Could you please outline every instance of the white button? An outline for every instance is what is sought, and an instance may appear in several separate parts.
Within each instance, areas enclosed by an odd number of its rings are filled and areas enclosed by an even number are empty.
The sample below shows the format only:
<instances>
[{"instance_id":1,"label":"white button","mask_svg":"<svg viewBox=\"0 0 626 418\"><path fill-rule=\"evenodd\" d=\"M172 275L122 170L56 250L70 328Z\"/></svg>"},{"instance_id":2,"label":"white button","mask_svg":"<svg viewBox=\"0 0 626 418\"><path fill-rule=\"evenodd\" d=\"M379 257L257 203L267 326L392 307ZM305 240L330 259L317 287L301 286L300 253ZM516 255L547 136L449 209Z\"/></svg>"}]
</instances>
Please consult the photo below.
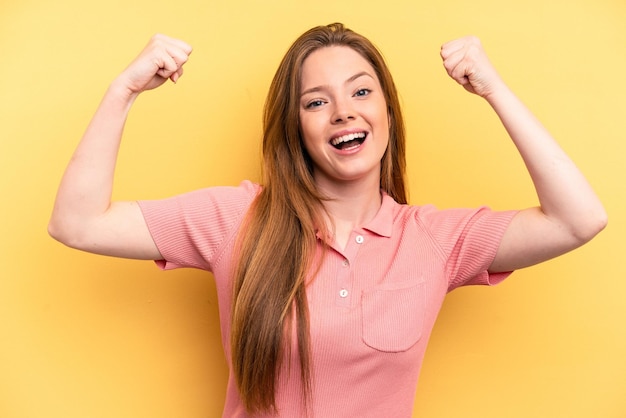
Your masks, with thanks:
<instances>
[{"instance_id":1,"label":"white button","mask_svg":"<svg viewBox=\"0 0 626 418\"><path fill-rule=\"evenodd\" d=\"M342 263L343 267L348 267L349 263L350 262L346 259L344 259Z\"/></svg>"},{"instance_id":2,"label":"white button","mask_svg":"<svg viewBox=\"0 0 626 418\"><path fill-rule=\"evenodd\" d=\"M358 244L362 244L364 240L363 236L359 235L356 236L356 241Z\"/></svg>"},{"instance_id":3,"label":"white button","mask_svg":"<svg viewBox=\"0 0 626 418\"><path fill-rule=\"evenodd\" d=\"M346 298L348 295L348 291L345 289L341 289L339 293L340 297L342 298Z\"/></svg>"}]
</instances>

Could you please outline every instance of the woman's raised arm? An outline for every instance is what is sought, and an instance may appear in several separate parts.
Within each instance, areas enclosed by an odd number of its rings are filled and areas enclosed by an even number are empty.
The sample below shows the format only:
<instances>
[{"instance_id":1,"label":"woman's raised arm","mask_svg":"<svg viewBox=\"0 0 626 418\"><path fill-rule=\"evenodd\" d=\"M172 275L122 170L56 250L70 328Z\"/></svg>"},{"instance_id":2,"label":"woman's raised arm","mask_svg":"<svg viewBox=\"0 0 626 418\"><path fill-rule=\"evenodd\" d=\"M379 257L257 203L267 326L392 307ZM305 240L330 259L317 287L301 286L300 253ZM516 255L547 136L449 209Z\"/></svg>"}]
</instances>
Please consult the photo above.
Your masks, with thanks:
<instances>
[{"instance_id":1,"label":"woman's raised arm","mask_svg":"<svg viewBox=\"0 0 626 418\"><path fill-rule=\"evenodd\" d=\"M114 173L123 130L130 108L140 93L160 86L169 79L175 82L182 76L183 66L187 61L192 48L184 42L161 35L155 35L136 59L110 85L74 153L67 167L59 187L48 229L51 236L68 246L90 252L127 258L160 259L160 254L152 239L136 202L111 202Z\"/></svg>"},{"instance_id":2,"label":"woman's raised arm","mask_svg":"<svg viewBox=\"0 0 626 418\"><path fill-rule=\"evenodd\" d=\"M606 226L607 217L603 206L583 175L542 125L503 82L489 61L479 40L474 37L466 37L444 44L441 53L447 73L469 91L485 98L498 115L523 159L533 182L540 203L539 207L522 210L515 216L505 234L495 259L489 271L509 271L538 263L557 256L580 246L589 241Z\"/></svg>"}]
</instances>

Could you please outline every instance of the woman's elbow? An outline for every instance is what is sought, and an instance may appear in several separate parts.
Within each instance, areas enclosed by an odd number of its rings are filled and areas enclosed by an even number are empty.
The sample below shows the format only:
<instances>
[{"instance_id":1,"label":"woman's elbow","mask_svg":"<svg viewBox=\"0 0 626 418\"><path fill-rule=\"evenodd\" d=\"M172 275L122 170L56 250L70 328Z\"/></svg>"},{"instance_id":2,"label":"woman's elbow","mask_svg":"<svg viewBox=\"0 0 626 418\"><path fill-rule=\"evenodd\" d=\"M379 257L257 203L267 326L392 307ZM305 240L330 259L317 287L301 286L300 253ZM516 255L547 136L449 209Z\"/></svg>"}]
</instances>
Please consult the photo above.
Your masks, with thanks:
<instances>
[{"instance_id":1,"label":"woman's elbow","mask_svg":"<svg viewBox=\"0 0 626 418\"><path fill-rule=\"evenodd\" d=\"M581 222L580 226L575 230L574 235L581 245L582 245L590 241L602 231L605 229L608 223L608 216L604 208L600 208L587 216L584 222Z\"/></svg>"},{"instance_id":2,"label":"woman's elbow","mask_svg":"<svg viewBox=\"0 0 626 418\"><path fill-rule=\"evenodd\" d=\"M61 243L65 244L67 240L66 234L64 233L64 229L59 225L59 221L54 218L54 215L49 221L47 227L47 231L50 237Z\"/></svg>"},{"instance_id":3,"label":"woman's elbow","mask_svg":"<svg viewBox=\"0 0 626 418\"><path fill-rule=\"evenodd\" d=\"M73 228L66 222L64 222L53 215L50 220L47 227L47 231L50 236L57 241L69 247L74 248L80 248L79 241L80 241L79 236Z\"/></svg>"}]
</instances>

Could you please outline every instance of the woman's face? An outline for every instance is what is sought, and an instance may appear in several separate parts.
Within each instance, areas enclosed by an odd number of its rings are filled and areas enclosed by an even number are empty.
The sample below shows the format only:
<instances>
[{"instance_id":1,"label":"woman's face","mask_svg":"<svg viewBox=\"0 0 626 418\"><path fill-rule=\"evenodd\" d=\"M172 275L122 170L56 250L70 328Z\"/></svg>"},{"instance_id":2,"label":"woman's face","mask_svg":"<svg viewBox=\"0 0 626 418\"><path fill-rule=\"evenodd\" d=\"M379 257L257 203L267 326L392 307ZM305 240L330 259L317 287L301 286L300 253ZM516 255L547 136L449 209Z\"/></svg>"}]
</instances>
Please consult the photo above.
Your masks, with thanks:
<instances>
[{"instance_id":1,"label":"woman's face","mask_svg":"<svg viewBox=\"0 0 626 418\"><path fill-rule=\"evenodd\" d=\"M331 46L316 50L307 57L302 68L300 105L299 116L304 145L313 162L315 180L318 186L331 186L340 182L369 181L379 184L381 160L389 141L389 119L383 91L374 68L358 53L349 47L341 46Z\"/></svg>"}]
</instances>

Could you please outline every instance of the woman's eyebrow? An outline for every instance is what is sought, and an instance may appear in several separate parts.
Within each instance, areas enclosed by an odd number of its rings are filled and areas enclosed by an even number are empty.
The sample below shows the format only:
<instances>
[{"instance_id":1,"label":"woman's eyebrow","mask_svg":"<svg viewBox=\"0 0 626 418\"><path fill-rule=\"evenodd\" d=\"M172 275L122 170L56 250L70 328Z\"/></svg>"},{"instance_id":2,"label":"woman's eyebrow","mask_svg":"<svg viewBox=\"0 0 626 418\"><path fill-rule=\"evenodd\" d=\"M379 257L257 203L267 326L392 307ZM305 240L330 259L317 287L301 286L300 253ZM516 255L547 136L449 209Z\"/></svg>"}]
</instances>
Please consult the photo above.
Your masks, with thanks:
<instances>
[{"instance_id":1,"label":"woman's eyebrow","mask_svg":"<svg viewBox=\"0 0 626 418\"><path fill-rule=\"evenodd\" d=\"M345 84L347 84L354 81L359 78L365 76L369 77L373 79L374 77L366 71L362 71L355 74L348 78L345 82ZM313 87L302 91L301 96L303 96L309 93L312 93L317 92L329 87L326 85L321 85L319 86Z\"/></svg>"}]
</instances>

